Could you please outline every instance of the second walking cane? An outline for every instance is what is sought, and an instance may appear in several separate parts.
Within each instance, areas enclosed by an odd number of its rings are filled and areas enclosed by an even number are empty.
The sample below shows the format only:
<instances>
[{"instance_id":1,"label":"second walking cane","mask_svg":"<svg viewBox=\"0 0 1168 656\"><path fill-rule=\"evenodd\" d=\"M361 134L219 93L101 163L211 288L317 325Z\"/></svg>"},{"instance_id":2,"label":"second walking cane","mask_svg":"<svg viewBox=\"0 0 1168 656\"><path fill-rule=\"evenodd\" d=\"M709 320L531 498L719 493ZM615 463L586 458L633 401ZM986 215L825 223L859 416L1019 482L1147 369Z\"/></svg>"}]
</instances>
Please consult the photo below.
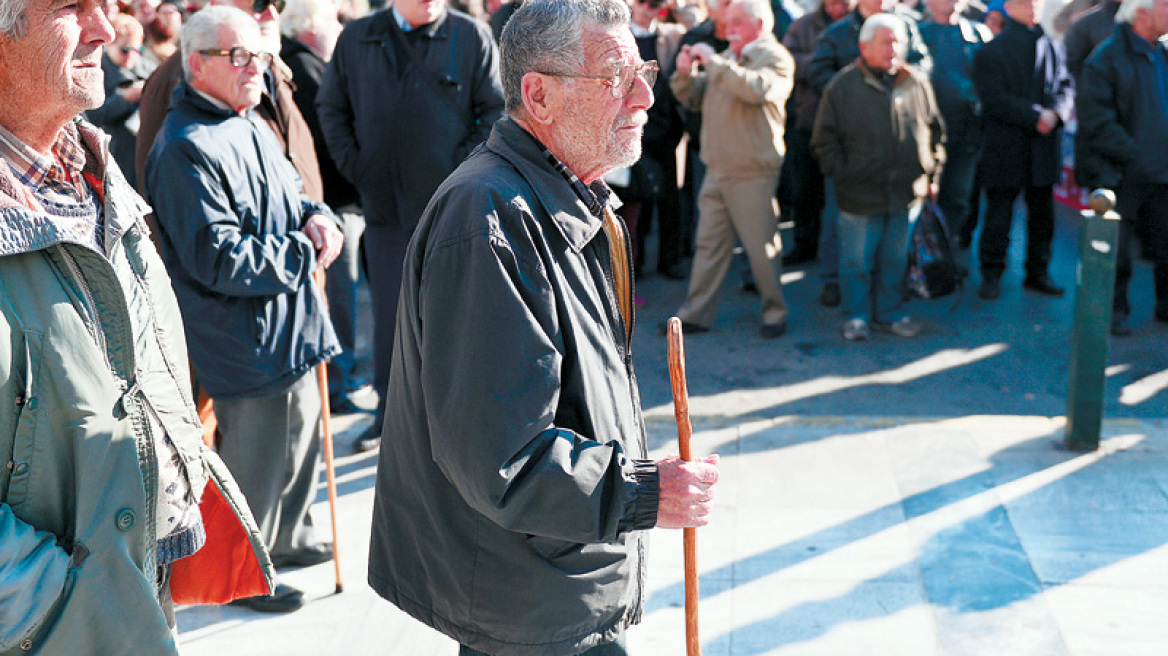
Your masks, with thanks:
<instances>
[{"instance_id":1,"label":"second walking cane","mask_svg":"<svg viewBox=\"0 0 1168 656\"><path fill-rule=\"evenodd\" d=\"M668 358L676 421L678 430L679 454L682 460L693 461L691 446L692 428L689 413L681 321L677 316L668 320ZM697 537L695 528L683 528L685 589L686 656L700 656L700 645L698 623L699 586L697 564Z\"/></svg>"},{"instance_id":2,"label":"second walking cane","mask_svg":"<svg viewBox=\"0 0 1168 656\"><path fill-rule=\"evenodd\" d=\"M333 557L335 573L335 593L343 593L343 586L340 561L340 551L337 516L337 493L334 460L334 448L330 420L331 411L328 391L327 362L321 362L317 367L322 409L322 448L324 453L328 499L330 508L331 524L333 540ZM323 270L318 269L314 274L321 298L325 299L325 275ZM326 310L327 313L327 300L325 300Z\"/></svg>"}]
</instances>

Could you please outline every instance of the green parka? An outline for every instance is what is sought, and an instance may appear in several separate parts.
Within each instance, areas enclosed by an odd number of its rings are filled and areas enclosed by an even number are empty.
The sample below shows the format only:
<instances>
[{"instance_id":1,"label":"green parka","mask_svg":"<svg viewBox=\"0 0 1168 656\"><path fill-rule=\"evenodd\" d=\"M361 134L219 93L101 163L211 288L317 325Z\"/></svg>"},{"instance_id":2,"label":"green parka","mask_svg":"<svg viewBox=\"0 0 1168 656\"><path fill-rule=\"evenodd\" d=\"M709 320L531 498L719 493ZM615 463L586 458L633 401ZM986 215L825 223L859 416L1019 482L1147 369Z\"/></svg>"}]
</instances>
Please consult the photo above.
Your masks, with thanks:
<instances>
[{"instance_id":1,"label":"green parka","mask_svg":"<svg viewBox=\"0 0 1168 656\"><path fill-rule=\"evenodd\" d=\"M144 655L177 653L175 640L159 602L155 515L158 469L146 414L148 404L156 412L183 460L192 491L203 503L208 542L198 554L174 563L171 588L176 601L224 601L272 584L272 567L243 497L220 460L204 446L191 392L187 357L180 317L167 274L148 237L143 219L148 210L109 157L107 136L79 120L82 141L90 154L86 175L104 199L104 256L81 244L77 235L31 207L7 165L0 161L0 654ZM207 512L208 499L222 512Z\"/></svg>"}]
</instances>

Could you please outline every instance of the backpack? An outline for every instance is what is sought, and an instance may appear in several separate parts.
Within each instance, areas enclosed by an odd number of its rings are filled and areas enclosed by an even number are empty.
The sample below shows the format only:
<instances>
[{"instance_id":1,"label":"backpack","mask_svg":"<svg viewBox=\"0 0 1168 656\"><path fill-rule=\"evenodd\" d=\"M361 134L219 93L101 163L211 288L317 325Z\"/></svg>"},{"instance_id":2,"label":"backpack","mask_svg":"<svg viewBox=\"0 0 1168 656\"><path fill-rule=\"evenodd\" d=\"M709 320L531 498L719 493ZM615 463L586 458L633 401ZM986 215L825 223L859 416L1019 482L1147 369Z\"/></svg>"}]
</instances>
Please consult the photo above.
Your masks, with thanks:
<instances>
[{"instance_id":1,"label":"backpack","mask_svg":"<svg viewBox=\"0 0 1168 656\"><path fill-rule=\"evenodd\" d=\"M917 220L911 237L904 282L906 297L912 298L935 299L950 295L962 289L967 269L957 261L953 254L949 232L944 218L934 200L927 200Z\"/></svg>"}]
</instances>

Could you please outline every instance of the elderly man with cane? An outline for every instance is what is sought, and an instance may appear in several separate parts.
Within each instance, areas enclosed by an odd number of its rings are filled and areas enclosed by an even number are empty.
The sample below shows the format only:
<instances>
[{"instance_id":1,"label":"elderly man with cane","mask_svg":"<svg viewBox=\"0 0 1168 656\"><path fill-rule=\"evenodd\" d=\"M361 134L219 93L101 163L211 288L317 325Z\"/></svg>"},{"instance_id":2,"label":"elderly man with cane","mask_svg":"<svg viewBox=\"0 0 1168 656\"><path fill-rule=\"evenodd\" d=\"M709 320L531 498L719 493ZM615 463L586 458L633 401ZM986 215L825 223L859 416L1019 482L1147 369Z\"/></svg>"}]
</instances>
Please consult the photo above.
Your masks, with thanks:
<instances>
[{"instance_id":1,"label":"elderly man with cane","mask_svg":"<svg viewBox=\"0 0 1168 656\"><path fill-rule=\"evenodd\" d=\"M219 458L204 447L192 399L180 312L164 269L147 236L143 218L147 210L110 155L108 137L77 116L101 105L104 95L100 57L115 37L101 4L95 0L66 3L46 0L0 0L0 285L0 412L0 652L105 656L114 653L176 654L175 603L213 603L268 592L272 567L242 495Z\"/></svg>"},{"instance_id":2,"label":"elderly man with cane","mask_svg":"<svg viewBox=\"0 0 1168 656\"><path fill-rule=\"evenodd\" d=\"M706 525L718 472L716 455L688 463L675 456L649 461L631 352L634 306L627 231L615 216L603 173L637 160L657 65L640 60L624 0L528 0L512 17L502 36L502 75L508 116L496 123L488 140L440 186L421 220L407 254L375 498L368 580L378 593L408 613L460 642L462 656L617 655L626 654L623 630L640 621L645 601L645 542L649 528Z\"/></svg>"}]
</instances>

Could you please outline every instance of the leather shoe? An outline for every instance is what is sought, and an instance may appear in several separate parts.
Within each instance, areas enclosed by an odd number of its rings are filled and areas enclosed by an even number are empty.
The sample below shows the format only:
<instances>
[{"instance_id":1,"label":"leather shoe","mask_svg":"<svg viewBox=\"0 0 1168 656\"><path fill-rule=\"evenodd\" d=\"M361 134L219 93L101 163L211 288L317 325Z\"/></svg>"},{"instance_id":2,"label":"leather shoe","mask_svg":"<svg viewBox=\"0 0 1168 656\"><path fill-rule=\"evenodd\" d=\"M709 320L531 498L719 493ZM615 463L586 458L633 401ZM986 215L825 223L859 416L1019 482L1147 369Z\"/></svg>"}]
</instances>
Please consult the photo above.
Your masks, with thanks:
<instances>
[{"instance_id":1,"label":"leather shoe","mask_svg":"<svg viewBox=\"0 0 1168 656\"><path fill-rule=\"evenodd\" d=\"M347 415L361 413L370 413L374 411L367 410L356 405L347 393L330 397L329 404L330 415Z\"/></svg>"},{"instance_id":2,"label":"leather shoe","mask_svg":"<svg viewBox=\"0 0 1168 656\"><path fill-rule=\"evenodd\" d=\"M795 250L788 254L782 256L781 261L783 266L795 266L814 262L817 258L814 252Z\"/></svg>"},{"instance_id":3,"label":"leather shoe","mask_svg":"<svg viewBox=\"0 0 1168 656\"><path fill-rule=\"evenodd\" d=\"M983 281L978 293L979 297L986 300L996 300L1000 298L1001 292L1001 288L1000 279L997 278L987 277Z\"/></svg>"},{"instance_id":4,"label":"leather shoe","mask_svg":"<svg viewBox=\"0 0 1168 656\"><path fill-rule=\"evenodd\" d=\"M764 324L760 327L759 334L762 339L772 339L777 338L785 334L787 329L786 323L768 324Z\"/></svg>"},{"instance_id":5,"label":"leather shoe","mask_svg":"<svg viewBox=\"0 0 1168 656\"><path fill-rule=\"evenodd\" d=\"M230 602L230 605L242 607L261 613L286 613L298 610L306 604L304 593L300 590L284 584L278 584L273 594L269 596L261 596L239 599Z\"/></svg>"},{"instance_id":6,"label":"leather shoe","mask_svg":"<svg viewBox=\"0 0 1168 656\"><path fill-rule=\"evenodd\" d=\"M690 335L709 332L710 328L682 321L681 326L682 333ZM659 333L664 336L668 334L668 321L664 321L659 324Z\"/></svg>"},{"instance_id":7,"label":"leather shoe","mask_svg":"<svg viewBox=\"0 0 1168 656\"><path fill-rule=\"evenodd\" d=\"M355 453L363 453L379 449L381 441L381 423L375 421L373 425L366 429L353 443L353 448Z\"/></svg>"},{"instance_id":8,"label":"leather shoe","mask_svg":"<svg viewBox=\"0 0 1168 656\"><path fill-rule=\"evenodd\" d=\"M1041 294L1054 297L1062 297L1066 291L1063 288L1056 285L1047 274L1039 276L1027 276L1023 281L1022 286L1026 289Z\"/></svg>"},{"instance_id":9,"label":"leather shoe","mask_svg":"<svg viewBox=\"0 0 1168 656\"><path fill-rule=\"evenodd\" d=\"M823 306L831 308L839 306L842 300L840 287L838 283L826 283L819 297L819 301Z\"/></svg>"},{"instance_id":10,"label":"leather shoe","mask_svg":"<svg viewBox=\"0 0 1168 656\"><path fill-rule=\"evenodd\" d=\"M1132 330L1126 318L1116 317L1112 319L1110 332L1113 337L1127 337L1132 334Z\"/></svg>"},{"instance_id":11,"label":"leather shoe","mask_svg":"<svg viewBox=\"0 0 1168 656\"><path fill-rule=\"evenodd\" d=\"M333 544L321 542L288 554L272 554L271 559L276 568L294 567L307 567L330 561L334 555Z\"/></svg>"},{"instance_id":12,"label":"leather shoe","mask_svg":"<svg viewBox=\"0 0 1168 656\"><path fill-rule=\"evenodd\" d=\"M658 268L658 273L665 278L672 280L684 280L688 274L681 265L675 264L673 265Z\"/></svg>"}]
</instances>

